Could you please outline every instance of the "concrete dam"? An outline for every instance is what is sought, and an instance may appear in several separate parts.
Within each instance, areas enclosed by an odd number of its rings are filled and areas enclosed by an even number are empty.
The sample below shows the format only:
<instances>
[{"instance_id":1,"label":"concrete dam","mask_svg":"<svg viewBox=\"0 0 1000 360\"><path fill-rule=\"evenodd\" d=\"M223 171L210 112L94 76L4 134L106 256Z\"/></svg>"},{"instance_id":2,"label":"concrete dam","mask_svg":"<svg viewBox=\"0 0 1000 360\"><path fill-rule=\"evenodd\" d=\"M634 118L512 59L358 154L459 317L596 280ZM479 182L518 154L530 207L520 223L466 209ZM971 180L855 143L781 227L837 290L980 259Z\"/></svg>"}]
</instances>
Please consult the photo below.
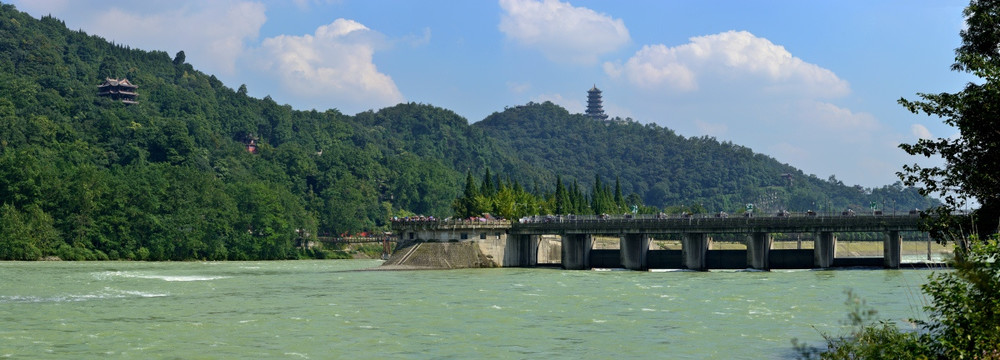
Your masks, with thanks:
<instances>
[{"instance_id":1,"label":"concrete dam","mask_svg":"<svg viewBox=\"0 0 1000 360\"><path fill-rule=\"evenodd\" d=\"M902 232L919 232L920 216L915 214L893 215L818 214L810 212L801 214L781 213L775 216L754 217L637 215L609 216L588 216L574 215L525 217L515 222L507 220L484 220L396 219L390 225L398 240L396 255L389 261L399 265L405 263L404 255L412 256L423 245L425 253L432 248L459 248L463 246L477 259L476 264L456 267L532 267L548 264L560 266L565 269L622 268L634 270L663 269L756 269L761 270L848 267L871 267L900 268L901 262ZM880 233L883 252L880 256L858 257L836 257L837 234L854 232ZM773 249L773 234L805 234L812 243L812 249ZM712 235L739 239L746 249L712 249ZM679 239L681 249L652 249L653 238L672 236ZM594 249L596 238L618 238L618 249Z\"/></svg>"}]
</instances>

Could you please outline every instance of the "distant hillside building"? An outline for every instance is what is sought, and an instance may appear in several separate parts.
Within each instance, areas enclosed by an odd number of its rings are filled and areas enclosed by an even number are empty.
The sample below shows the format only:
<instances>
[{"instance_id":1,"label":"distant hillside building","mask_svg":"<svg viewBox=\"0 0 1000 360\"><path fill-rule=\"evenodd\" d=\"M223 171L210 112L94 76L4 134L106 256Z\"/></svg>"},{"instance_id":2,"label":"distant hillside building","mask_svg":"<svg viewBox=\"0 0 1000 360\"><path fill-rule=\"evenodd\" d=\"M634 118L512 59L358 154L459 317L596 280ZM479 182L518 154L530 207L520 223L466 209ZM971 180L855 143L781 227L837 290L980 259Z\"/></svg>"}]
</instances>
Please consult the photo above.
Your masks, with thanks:
<instances>
[{"instance_id":1,"label":"distant hillside building","mask_svg":"<svg viewBox=\"0 0 1000 360\"><path fill-rule=\"evenodd\" d=\"M245 139L244 143L248 152L252 154L256 154L257 152L258 146L257 142L259 139L258 137L251 135L253 134L248 134Z\"/></svg>"},{"instance_id":2,"label":"distant hillside building","mask_svg":"<svg viewBox=\"0 0 1000 360\"><path fill-rule=\"evenodd\" d=\"M607 120L608 116L604 112L602 105L602 99L601 90L597 89L595 84L588 92L588 103L586 111L586 115L596 120Z\"/></svg>"},{"instance_id":3,"label":"distant hillside building","mask_svg":"<svg viewBox=\"0 0 1000 360\"><path fill-rule=\"evenodd\" d=\"M137 104L137 86L130 83L127 78L117 79L107 78L104 83L98 86L98 95L101 96L107 97L113 100L120 101L127 104Z\"/></svg>"}]
</instances>

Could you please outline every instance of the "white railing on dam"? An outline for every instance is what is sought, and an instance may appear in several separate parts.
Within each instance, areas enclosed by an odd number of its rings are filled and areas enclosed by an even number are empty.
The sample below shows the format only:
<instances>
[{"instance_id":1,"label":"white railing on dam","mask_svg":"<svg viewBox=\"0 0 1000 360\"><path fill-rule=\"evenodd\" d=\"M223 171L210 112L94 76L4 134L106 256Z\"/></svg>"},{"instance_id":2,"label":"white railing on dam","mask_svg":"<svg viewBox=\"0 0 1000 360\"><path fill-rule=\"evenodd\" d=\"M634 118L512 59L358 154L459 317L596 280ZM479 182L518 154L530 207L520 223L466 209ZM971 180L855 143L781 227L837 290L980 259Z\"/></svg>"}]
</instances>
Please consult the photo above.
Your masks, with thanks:
<instances>
[{"instance_id":1,"label":"white railing on dam","mask_svg":"<svg viewBox=\"0 0 1000 360\"><path fill-rule=\"evenodd\" d=\"M596 233L670 233L695 232L720 233L782 232L786 233L805 232L871 232L894 231L920 231L921 216L915 215L889 215L855 214L843 215L808 213L783 213L779 215L767 216L676 215L624 215L620 216L598 215L582 215L536 216L523 218L510 229L513 234Z\"/></svg>"}]
</instances>

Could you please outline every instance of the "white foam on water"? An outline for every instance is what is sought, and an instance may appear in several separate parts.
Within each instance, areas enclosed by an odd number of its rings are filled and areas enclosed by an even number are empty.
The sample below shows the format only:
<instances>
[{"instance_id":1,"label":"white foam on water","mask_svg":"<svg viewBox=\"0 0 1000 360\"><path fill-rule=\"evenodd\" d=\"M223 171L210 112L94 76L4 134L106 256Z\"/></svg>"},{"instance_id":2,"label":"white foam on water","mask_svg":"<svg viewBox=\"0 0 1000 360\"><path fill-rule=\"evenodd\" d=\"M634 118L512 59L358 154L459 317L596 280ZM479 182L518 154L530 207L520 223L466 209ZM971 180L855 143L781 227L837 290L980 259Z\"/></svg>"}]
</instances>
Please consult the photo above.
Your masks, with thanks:
<instances>
[{"instance_id":1,"label":"white foam on water","mask_svg":"<svg viewBox=\"0 0 1000 360\"><path fill-rule=\"evenodd\" d=\"M136 296L146 298L165 297L170 295L166 293L156 293L139 291L131 290L120 290L120 292L124 294Z\"/></svg>"},{"instance_id":2,"label":"white foam on water","mask_svg":"<svg viewBox=\"0 0 1000 360\"><path fill-rule=\"evenodd\" d=\"M162 275L137 275L136 278L149 279L157 279L166 281L171 282L179 282L202 281L208 281L231 278L228 276L208 276L194 275L184 276Z\"/></svg>"},{"instance_id":3,"label":"white foam on water","mask_svg":"<svg viewBox=\"0 0 1000 360\"><path fill-rule=\"evenodd\" d=\"M70 302L77 302L108 299L119 299L139 297L144 298L165 297L170 295L166 293L157 293L128 290L119 290L107 287L101 292L86 294L64 294L48 296L16 295L0 295L0 303L47 303Z\"/></svg>"},{"instance_id":4,"label":"white foam on water","mask_svg":"<svg viewBox=\"0 0 1000 360\"><path fill-rule=\"evenodd\" d=\"M230 276L216 276L194 275L171 275L149 274L145 274L122 271L108 271L100 273L95 273L94 277L100 280L106 280L113 277L133 278L144 279L153 279L171 282L208 281L231 278Z\"/></svg>"}]
</instances>

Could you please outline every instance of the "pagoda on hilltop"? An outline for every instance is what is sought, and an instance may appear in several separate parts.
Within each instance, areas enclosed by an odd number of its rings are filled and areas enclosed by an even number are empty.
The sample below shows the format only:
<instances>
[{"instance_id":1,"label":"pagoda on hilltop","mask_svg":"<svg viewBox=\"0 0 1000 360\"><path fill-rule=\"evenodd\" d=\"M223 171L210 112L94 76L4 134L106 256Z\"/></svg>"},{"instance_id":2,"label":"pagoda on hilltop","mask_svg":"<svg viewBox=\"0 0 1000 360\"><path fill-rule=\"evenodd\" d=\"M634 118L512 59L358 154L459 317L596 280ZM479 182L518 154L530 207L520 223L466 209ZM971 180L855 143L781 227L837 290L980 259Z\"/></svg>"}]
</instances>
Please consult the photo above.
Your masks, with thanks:
<instances>
[{"instance_id":1,"label":"pagoda on hilltop","mask_svg":"<svg viewBox=\"0 0 1000 360\"><path fill-rule=\"evenodd\" d=\"M586 115L591 118L597 120L607 120L608 116L604 112L602 104L602 99L601 90L597 89L595 84L588 92L588 102L586 111Z\"/></svg>"},{"instance_id":2,"label":"pagoda on hilltop","mask_svg":"<svg viewBox=\"0 0 1000 360\"><path fill-rule=\"evenodd\" d=\"M106 78L105 82L98 86L98 96L108 97L113 100L120 101L126 104L137 104L137 86L130 83L127 78L118 79Z\"/></svg>"}]
</instances>

